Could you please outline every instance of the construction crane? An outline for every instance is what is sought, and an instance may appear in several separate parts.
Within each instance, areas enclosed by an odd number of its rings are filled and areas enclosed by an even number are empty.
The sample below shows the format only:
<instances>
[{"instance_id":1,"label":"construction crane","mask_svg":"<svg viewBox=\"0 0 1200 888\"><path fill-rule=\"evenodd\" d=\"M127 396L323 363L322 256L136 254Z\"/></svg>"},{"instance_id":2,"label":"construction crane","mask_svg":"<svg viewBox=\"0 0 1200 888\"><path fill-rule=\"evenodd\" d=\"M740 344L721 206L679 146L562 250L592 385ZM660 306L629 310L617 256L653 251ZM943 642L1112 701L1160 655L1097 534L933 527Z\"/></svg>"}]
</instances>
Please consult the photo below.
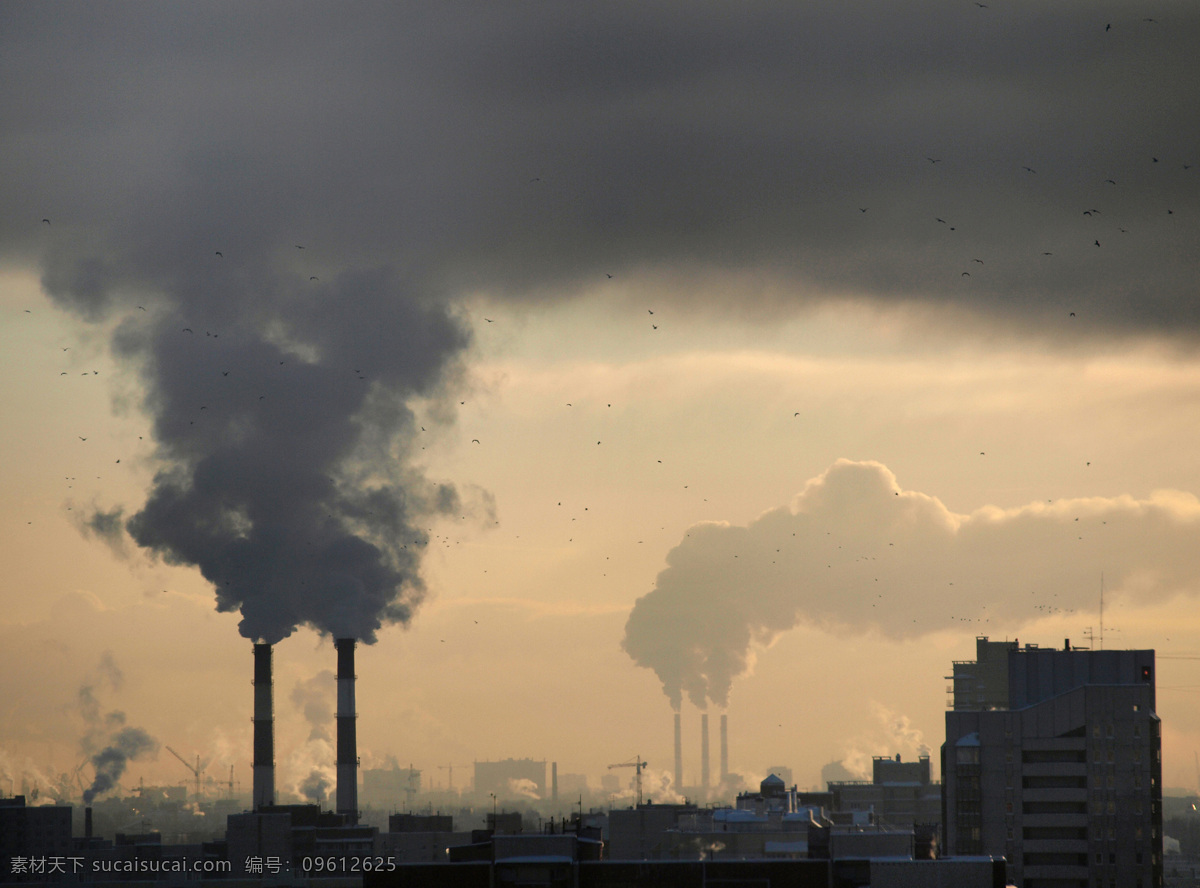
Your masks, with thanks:
<instances>
[{"instance_id":1,"label":"construction crane","mask_svg":"<svg viewBox=\"0 0 1200 888\"><path fill-rule=\"evenodd\" d=\"M196 756L196 763L194 766L185 759L171 747L167 746L168 751L172 753L187 769L193 773L195 781L195 801L199 802L200 794L201 778L204 772L205 766L201 764L199 755Z\"/></svg>"},{"instance_id":2,"label":"construction crane","mask_svg":"<svg viewBox=\"0 0 1200 888\"><path fill-rule=\"evenodd\" d=\"M640 807L642 803L642 771L647 767L648 762L640 759L640 756L635 756L635 761L608 765L609 769L630 767L634 767L636 772L636 791L637 805Z\"/></svg>"},{"instance_id":3,"label":"construction crane","mask_svg":"<svg viewBox=\"0 0 1200 888\"><path fill-rule=\"evenodd\" d=\"M439 770L448 770L448 781L449 791L453 792L454 788L453 779L453 772L455 765L453 764L449 764L447 765L439 765L437 766ZM460 769L469 765L459 765ZM410 772L411 770L411 764L410 766Z\"/></svg>"}]
</instances>

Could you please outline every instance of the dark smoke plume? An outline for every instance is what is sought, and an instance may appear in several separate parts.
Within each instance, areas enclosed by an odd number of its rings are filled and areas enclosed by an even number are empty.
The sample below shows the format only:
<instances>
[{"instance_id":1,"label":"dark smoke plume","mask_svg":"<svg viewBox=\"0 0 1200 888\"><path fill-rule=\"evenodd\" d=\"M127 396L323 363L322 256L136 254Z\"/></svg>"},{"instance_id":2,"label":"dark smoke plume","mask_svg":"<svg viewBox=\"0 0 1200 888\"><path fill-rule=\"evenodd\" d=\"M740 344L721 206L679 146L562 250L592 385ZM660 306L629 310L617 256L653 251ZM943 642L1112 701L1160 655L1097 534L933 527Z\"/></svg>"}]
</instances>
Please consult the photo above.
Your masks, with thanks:
<instances>
[{"instance_id":1,"label":"dark smoke plume","mask_svg":"<svg viewBox=\"0 0 1200 888\"><path fill-rule=\"evenodd\" d=\"M458 508L455 489L431 484L406 464L415 427L407 399L433 394L468 337L453 317L387 272L344 274L319 296L286 296L258 291L237 293L234 301L245 303L214 336L180 332L206 329L200 306L180 301L175 312L149 329L127 330L119 343L126 353L141 360L163 468L156 476L149 500L127 525L134 539L172 562L196 565L216 589L219 611L242 611L241 634L274 644L303 624L332 635L372 641L384 622L407 622L424 591L417 565L427 538L416 524L421 517Z\"/></svg>"},{"instance_id":2,"label":"dark smoke plume","mask_svg":"<svg viewBox=\"0 0 1200 888\"><path fill-rule=\"evenodd\" d=\"M433 514L460 510L455 488L428 482L409 462L418 428L410 404L418 398L437 402L459 371L459 357L470 340L465 326L421 284L388 269L344 272L320 285L276 267L267 253L242 244L243 254L218 257L197 245L198 256L178 256L178 247L161 242L159 231L131 232L128 260L104 263L105 275L88 274L86 257L50 256L43 283L60 304L90 319L116 312L126 317L113 336L114 352L140 371L160 465L145 504L125 525L135 542L174 564L195 565L216 589L218 611L240 611L242 635L274 644L304 624L324 633L372 642L384 622L406 622L425 593L418 564L427 539L420 523ZM96 512L84 530L112 540L120 512ZM134 286L154 309L130 315L113 291ZM70 274L57 266L80 266Z\"/></svg>"},{"instance_id":3,"label":"dark smoke plume","mask_svg":"<svg viewBox=\"0 0 1200 888\"><path fill-rule=\"evenodd\" d=\"M94 679L78 689L76 701L79 713L87 728L81 739L82 750L88 757L94 771L93 783L83 794L84 805L114 788L124 772L129 760L158 754L159 742L142 729L128 726L125 713L117 709L103 713L97 687L104 685L116 693L123 686L124 676L111 651L104 651L101 655Z\"/></svg>"},{"instance_id":4,"label":"dark smoke plume","mask_svg":"<svg viewBox=\"0 0 1200 888\"><path fill-rule=\"evenodd\" d=\"M114 735L107 746L93 755L91 761L95 774L92 784L83 794L83 804L91 804L95 798L107 792L117 785L126 768L128 761L157 754L160 744L142 729L130 727L124 727Z\"/></svg>"}]
</instances>

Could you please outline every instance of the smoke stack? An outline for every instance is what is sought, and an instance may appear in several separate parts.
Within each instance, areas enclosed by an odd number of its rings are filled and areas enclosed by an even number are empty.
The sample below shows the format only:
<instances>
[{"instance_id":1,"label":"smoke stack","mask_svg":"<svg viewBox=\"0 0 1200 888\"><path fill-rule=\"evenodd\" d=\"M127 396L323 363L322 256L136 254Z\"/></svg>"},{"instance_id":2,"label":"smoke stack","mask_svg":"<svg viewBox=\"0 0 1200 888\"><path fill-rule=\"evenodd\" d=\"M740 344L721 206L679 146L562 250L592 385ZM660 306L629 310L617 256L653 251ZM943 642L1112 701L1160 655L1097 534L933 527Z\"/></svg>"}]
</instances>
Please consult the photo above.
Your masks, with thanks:
<instances>
[{"instance_id":1,"label":"smoke stack","mask_svg":"<svg viewBox=\"0 0 1200 888\"><path fill-rule=\"evenodd\" d=\"M84 828L84 837L90 839L93 835L93 810L91 806L85 807Z\"/></svg>"},{"instance_id":2,"label":"smoke stack","mask_svg":"<svg viewBox=\"0 0 1200 888\"><path fill-rule=\"evenodd\" d=\"M557 762L552 762L551 766L552 784L552 802L558 802L558 785Z\"/></svg>"},{"instance_id":3,"label":"smoke stack","mask_svg":"<svg viewBox=\"0 0 1200 888\"><path fill-rule=\"evenodd\" d=\"M358 763L356 737L356 721L354 655L356 641L352 638L335 639L338 665L337 678L337 692L336 809L337 813L347 815L349 824L356 824L358 815L357 802L357 771Z\"/></svg>"},{"instance_id":4,"label":"smoke stack","mask_svg":"<svg viewBox=\"0 0 1200 888\"><path fill-rule=\"evenodd\" d=\"M275 804L275 781L274 766L272 648L270 644L260 643L254 645L253 785L253 809L257 810Z\"/></svg>"},{"instance_id":5,"label":"smoke stack","mask_svg":"<svg viewBox=\"0 0 1200 888\"><path fill-rule=\"evenodd\" d=\"M710 782L709 759L709 740L708 717L707 713L702 713L701 718L701 786L706 792L709 787Z\"/></svg>"},{"instance_id":6,"label":"smoke stack","mask_svg":"<svg viewBox=\"0 0 1200 888\"><path fill-rule=\"evenodd\" d=\"M681 714L677 711L674 715L674 789L676 793L682 793L683 778L682 773L682 747L681 724Z\"/></svg>"},{"instance_id":7,"label":"smoke stack","mask_svg":"<svg viewBox=\"0 0 1200 888\"><path fill-rule=\"evenodd\" d=\"M721 714L720 719L720 783L723 784L727 781L728 775L728 754L727 731L727 714Z\"/></svg>"}]
</instances>

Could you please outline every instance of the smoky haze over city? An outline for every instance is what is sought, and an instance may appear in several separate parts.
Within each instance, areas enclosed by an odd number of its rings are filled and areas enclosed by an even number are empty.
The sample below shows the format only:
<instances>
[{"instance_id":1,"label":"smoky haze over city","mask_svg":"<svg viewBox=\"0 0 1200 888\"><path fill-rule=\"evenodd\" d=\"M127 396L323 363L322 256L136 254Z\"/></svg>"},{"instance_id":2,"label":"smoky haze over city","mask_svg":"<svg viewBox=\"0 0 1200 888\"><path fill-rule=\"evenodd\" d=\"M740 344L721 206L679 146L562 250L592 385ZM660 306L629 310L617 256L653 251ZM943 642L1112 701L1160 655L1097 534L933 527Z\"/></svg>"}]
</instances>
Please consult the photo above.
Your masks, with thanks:
<instances>
[{"instance_id":1,"label":"smoky haze over city","mask_svg":"<svg viewBox=\"0 0 1200 888\"><path fill-rule=\"evenodd\" d=\"M363 770L420 770L383 808L498 802L471 784L475 763L525 759L556 765L564 805L632 805L641 761L646 796L719 800L718 723L728 722L726 797L783 766L801 788L870 777L874 756L939 756L951 663L974 658L977 638L1156 651L1164 791L1195 794L1200 733L1200 462L1200 7L1178 1L817 3L495 4L0 4L0 416L0 565L0 792L82 804L156 785L251 799L255 642L274 646L275 782L279 798L335 805L338 639L356 639L357 753ZM518 775L494 795L513 805L550 792ZM682 723L681 773L674 767L674 716ZM701 715L709 722L709 765L701 762Z\"/></svg>"}]
</instances>

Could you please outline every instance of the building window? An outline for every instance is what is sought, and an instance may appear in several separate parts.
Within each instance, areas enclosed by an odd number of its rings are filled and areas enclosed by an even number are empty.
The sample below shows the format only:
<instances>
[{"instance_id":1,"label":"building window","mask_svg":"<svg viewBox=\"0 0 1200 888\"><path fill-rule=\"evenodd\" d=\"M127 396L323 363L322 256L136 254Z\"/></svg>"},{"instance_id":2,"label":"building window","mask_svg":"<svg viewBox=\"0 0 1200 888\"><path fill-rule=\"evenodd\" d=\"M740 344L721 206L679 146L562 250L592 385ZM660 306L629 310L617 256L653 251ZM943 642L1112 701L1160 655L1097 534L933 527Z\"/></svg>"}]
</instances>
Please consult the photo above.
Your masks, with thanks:
<instances>
[{"instance_id":1,"label":"building window","mask_svg":"<svg viewBox=\"0 0 1200 888\"><path fill-rule=\"evenodd\" d=\"M1109 723L1106 728L1106 736L1110 739L1114 737L1114 728L1113 724Z\"/></svg>"}]
</instances>

